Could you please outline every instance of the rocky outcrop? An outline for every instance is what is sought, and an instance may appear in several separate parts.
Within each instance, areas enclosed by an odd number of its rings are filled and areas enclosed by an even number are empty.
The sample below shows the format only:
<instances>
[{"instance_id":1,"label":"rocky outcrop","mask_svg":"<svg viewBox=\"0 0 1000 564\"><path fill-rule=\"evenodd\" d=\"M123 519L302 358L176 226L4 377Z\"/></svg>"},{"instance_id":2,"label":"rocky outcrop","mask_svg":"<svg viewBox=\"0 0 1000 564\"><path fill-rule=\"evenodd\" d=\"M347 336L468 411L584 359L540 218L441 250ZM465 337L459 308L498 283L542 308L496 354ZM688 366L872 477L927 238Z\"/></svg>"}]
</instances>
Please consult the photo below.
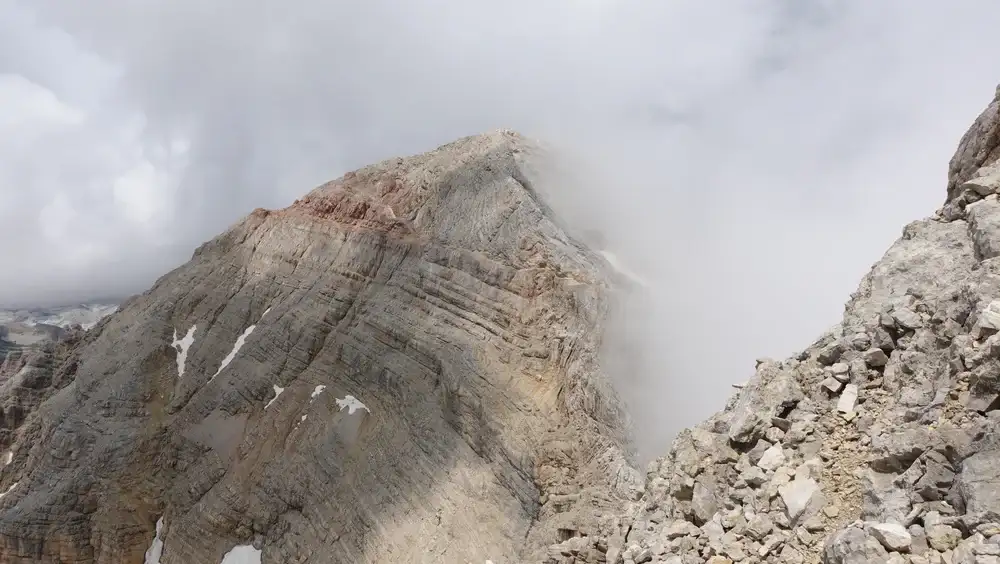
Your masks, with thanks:
<instances>
[{"instance_id":1,"label":"rocky outcrop","mask_svg":"<svg viewBox=\"0 0 1000 564\"><path fill-rule=\"evenodd\" d=\"M746 562L852 564L973 564L1000 563L1000 277L1000 134L1000 97L991 104L964 137L951 163L946 203L934 217L911 223L851 296L840 324L793 359L760 361L752 379L728 403L725 409L697 427L680 432L668 455L649 466L643 499L632 505L624 520L628 532L621 547L608 552L606 562L633 564L651 562L678 564Z\"/></svg>"},{"instance_id":2,"label":"rocky outcrop","mask_svg":"<svg viewBox=\"0 0 1000 564\"><path fill-rule=\"evenodd\" d=\"M11 461L0 472L0 559L4 562L178 563L236 561L293 562L536 562L549 558L549 546L564 542L596 561L625 535L616 516L642 489L641 475L628 463L626 415L596 356L608 307L610 264L565 233L537 193L534 164L540 149L509 131L459 140L426 154L378 163L318 188L285 210L258 210L195 252L192 261L163 277L146 293L129 300L70 351L73 368L56 370L44 400L13 428ZM7 370L23 376L27 364L14 360ZM4 403L21 392L15 390L0 388Z\"/></svg>"}]
</instances>

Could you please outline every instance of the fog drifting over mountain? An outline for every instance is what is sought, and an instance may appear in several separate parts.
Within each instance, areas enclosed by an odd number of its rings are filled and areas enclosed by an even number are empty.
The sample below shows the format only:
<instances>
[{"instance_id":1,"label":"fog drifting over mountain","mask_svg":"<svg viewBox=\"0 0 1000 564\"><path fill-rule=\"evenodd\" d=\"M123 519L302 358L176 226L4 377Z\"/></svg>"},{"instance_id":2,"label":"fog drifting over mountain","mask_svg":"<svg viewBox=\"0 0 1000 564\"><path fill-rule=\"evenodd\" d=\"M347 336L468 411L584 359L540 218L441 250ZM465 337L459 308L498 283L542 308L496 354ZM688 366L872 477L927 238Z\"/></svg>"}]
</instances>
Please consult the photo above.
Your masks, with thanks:
<instances>
[{"instance_id":1,"label":"fog drifting over mountain","mask_svg":"<svg viewBox=\"0 0 1000 564\"><path fill-rule=\"evenodd\" d=\"M426 150L455 138L499 127L512 128L570 151L585 164L552 195L558 210L577 228L599 230L614 256L649 283L654 305L636 312L627 334L645 362L617 376L634 403L646 443L658 445L674 430L719 407L731 384L749 377L755 356L786 356L835 321L861 276L911 219L929 215L943 201L946 164L961 134L992 93L998 64L977 56L1000 45L992 26L1000 5L984 1L931 2L741 1L718 7L696 1L468 2L375 0L354 4L298 0L291 3L97 0L79 5L49 0L0 0L0 216L8 243L0 247L0 305L63 303L142 291L159 275L187 259L195 247L256 207L282 207L323 181L379 159Z\"/></svg>"}]
</instances>

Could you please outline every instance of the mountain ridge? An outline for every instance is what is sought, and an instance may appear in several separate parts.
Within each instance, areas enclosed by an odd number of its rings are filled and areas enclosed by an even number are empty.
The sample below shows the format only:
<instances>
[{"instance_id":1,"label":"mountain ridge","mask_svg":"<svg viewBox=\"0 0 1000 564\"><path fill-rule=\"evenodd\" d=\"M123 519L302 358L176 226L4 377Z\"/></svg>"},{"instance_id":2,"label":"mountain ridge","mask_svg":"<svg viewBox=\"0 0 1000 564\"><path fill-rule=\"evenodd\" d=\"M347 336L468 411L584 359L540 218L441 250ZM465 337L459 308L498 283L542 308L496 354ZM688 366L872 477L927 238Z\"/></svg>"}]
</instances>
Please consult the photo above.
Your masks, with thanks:
<instances>
[{"instance_id":1,"label":"mountain ridge","mask_svg":"<svg viewBox=\"0 0 1000 564\"><path fill-rule=\"evenodd\" d=\"M648 465L644 478L634 465L629 417L598 357L618 281L644 285L602 249L589 249L562 224L545 202L544 149L506 130L461 139L420 155L382 161L320 186L284 210L257 210L196 250L191 259L85 333L79 330L30 358L9 356L0 370L0 448L7 452L0 479L0 558L13 562L223 562L238 556L264 562L467 562L569 564L734 564L1000 564L1000 214L1000 96L996 96L962 138L949 165L946 201L931 217L911 222L850 295L840 322L791 359L759 359L754 373L711 418L680 432L668 452Z\"/></svg>"},{"instance_id":2,"label":"mountain ridge","mask_svg":"<svg viewBox=\"0 0 1000 564\"><path fill-rule=\"evenodd\" d=\"M543 559L548 546L570 536L599 535L623 500L637 495L642 478L629 461L626 413L596 357L610 293L611 266L565 233L532 187L534 145L510 131L461 139L429 153L377 163L317 188L285 210L257 210L196 250L190 262L169 273L63 349L8 377L9 397L31 392L39 400L10 426L1 447L12 453L12 462L1 469L0 558L13 562L142 562L155 537L160 564L220 560L235 552L281 562L404 562Z\"/></svg>"}]
</instances>

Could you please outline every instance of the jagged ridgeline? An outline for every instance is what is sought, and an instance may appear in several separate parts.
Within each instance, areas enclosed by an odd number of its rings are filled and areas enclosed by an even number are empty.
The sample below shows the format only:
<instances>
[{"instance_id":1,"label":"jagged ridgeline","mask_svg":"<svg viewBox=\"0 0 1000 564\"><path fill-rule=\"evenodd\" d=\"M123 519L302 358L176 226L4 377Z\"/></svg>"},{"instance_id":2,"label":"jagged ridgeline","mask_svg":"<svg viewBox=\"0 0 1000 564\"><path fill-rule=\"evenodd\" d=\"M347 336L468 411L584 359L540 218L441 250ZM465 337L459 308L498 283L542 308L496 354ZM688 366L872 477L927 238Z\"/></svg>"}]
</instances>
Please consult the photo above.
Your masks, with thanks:
<instances>
[{"instance_id":1,"label":"jagged ridgeline","mask_svg":"<svg viewBox=\"0 0 1000 564\"><path fill-rule=\"evenodd\" d=\"M706 563L1000 564L1000 229L1000 101L994 100L961 141L951 164L945 204L933 217L911 223L851 296L838 325L793 359L760 361L754 375L720 412L678 436L668 455L649 465L644 480L629 458L628 418L597 357L617 275L608 257L569 236L544 202L543 150L510 131L466 138L421 155L378 163L320 187L285 210L255 212L195 252L192 259L44 362L50 378L4 380L0 519L0 562L181 564L195 562L466 562L572 564Z\"/></svg>"}]
</instances>

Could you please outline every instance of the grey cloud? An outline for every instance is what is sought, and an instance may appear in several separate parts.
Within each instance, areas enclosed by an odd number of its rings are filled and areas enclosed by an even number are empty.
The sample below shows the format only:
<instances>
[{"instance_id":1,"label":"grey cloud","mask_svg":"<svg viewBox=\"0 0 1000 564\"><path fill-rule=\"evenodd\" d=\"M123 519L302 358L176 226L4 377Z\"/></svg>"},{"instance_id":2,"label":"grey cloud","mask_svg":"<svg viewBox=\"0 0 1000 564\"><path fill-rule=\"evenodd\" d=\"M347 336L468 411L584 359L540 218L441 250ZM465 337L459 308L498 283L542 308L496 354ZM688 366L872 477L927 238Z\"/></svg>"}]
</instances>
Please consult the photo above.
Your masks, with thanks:
<instances>
[{"instance_id":1,"label":"grey cloud","mask_svg":"<svg viewBox=\"0 0 1000 564\"><path fill-rule=\"evenodd\" d=\"M18 267L0 274L0 302L79 299L88 294L137 291L187 256L195 246L254 208L283 206L318 183L375 160L425 150L459 136L506 126L549 141L579 156L587 172L552 196L575 225L599 229L622 260L654 282L653 308L639 309L629 323L631 345L645 353L640 367L624 368L647 448L657 448L677 427L719 407L729 384L747 378L757 355L788 355L835 321L847 296L907 221L930 214L943 199L945 165L958 138L992 93L1000 65L987 57L1000 43L992 27L1000 8L988 0L878 2L746 0L725 3L629 0L466 2L439 0L372 0L360 3L160 0L140 4L118 0L70 3L52 0L0 0L0 73L23 75L89 116L85 125L46 132L28 153L0 140L0 221L9 227L0 260ZM110 185L127 167L114 159L139 149L171 180L153 228L127 221ZM40 232L37 213L61 191L79 214L70 237L51 242ZM159 155L177 138L190 144L181 158ZM64 257L89 242L95 255L75 264ZM145 123L134 135L128 127L138 115Z\"/></svg>"}]
</instances>

